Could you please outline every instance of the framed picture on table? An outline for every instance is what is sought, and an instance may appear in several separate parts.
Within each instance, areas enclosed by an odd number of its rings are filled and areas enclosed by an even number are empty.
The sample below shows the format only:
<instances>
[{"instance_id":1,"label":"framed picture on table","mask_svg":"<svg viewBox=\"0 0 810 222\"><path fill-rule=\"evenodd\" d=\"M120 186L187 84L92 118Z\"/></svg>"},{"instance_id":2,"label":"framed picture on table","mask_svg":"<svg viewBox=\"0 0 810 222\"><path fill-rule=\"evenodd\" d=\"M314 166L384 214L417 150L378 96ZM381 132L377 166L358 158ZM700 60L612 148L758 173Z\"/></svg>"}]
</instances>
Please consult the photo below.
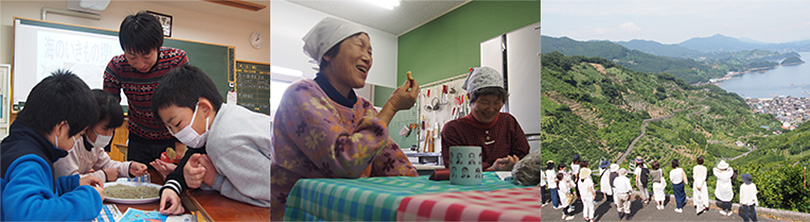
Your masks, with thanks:
<instances>
[{"instance_id":1,"label":"framed picture on table","mask_svg":"<svg viewBox=\"0 0 810 222\"><path fill-rule=\"evenodd\" d=\"M158 20L163 28L163 32L164 36L169 37L171 37L172 29L172 16L164 14L151 11L147 11L147 13L154 15Z\"/></svg>"}]
</instances>

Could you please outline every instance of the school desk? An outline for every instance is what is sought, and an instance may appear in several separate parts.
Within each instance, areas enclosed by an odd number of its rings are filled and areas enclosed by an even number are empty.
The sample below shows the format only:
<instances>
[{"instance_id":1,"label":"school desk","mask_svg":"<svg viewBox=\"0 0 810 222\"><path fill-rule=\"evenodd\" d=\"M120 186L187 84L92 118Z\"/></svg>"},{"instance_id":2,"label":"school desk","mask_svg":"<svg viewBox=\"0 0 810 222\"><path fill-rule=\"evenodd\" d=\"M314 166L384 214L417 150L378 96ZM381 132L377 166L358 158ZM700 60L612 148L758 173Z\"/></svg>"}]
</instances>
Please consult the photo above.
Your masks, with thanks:
<instances>
[{"instance_id":1,"label":"school desk","mask_svg":"<svg viewBox=\"0 0 810 222\"><path fill-rule=\"evenodd\" d=\"M193 211L200 213L209 221L270 221L270 208L265 208L259 207L233 200L223 196L214 190L208 191L197 189L187 190L181 195L181 200L187 215ZM143 210L157 210L160 204L159 201L143 204L116 204L123 214L130 207ZM149 171L151 178L151 182L162 185L164 180L162 176L156 171L150 168ZM106 201L105 200L104 204L114 204Z\"/></svg>"},{"instance_id":2,"label":"school desk","mask_svg":"<svg viewBox=\"0 0 810 222\"><path fill-rule=\"evenodd\" d=\"M424 210L430 210L430 204L424 201L425 197L430 200L431 195L444 195L455 196L461 199L492 198L490 202L440 200L454 206L474 210L478 208L517 210L530 219L536 217L539 221L539 205L534 212L532 207L527 208L513 209L512 205L506 205L501 208L494 208L488 205L511 201L503 197L504 192L517 194L514 205L530 205L534 203L540 204L539 188L520 186L499 179L494 172L485 172L482 184L473 186L451 185L449 181L430 181L427 176L413 177L374 177L354 179L302 179L296 182L287 199L284 221L394 221L401 217L412 218L406 214L416 213L417 215ZM467 210L461 210L447 215L443 214L437 218L454 218L451 214L455 213L464 219L469 214ZM500 213L487 211L482 213L474 213L483 216L477 217L483 219L492 218L491 213ZM413 204L421 205L414 210L408 207ZM524 188L531 188L526 190L520 190Z\"/></svg>"}]
</instances>

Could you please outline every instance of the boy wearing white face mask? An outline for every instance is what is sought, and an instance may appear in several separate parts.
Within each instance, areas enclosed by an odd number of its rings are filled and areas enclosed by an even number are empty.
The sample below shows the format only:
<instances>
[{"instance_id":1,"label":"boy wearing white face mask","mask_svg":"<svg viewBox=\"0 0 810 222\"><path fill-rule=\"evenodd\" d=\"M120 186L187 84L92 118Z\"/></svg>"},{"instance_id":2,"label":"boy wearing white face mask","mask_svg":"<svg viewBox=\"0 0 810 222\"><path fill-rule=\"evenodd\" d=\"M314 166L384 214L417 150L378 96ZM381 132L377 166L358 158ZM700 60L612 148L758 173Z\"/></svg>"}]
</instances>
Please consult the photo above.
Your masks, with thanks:
<instances>
[{"instance_id":1,"label":"boy wearing white face mask","mask_svg":"<svg viewBox=\"0 0 810 222\"><path fill-rule=\"evenodd\" d=\"M262 207L270 207L270 184L271 178L270 169L273 159L273 149L271 139L271 118L267 115L255 112L234 104L222 104L223 100L212 80L199 68L187 64L169 71L154 92L152 104L157 120L163 123L170 133L189 148L176 169L167 176L166 182L160 192L161 198L159 211L163 214L178 214L184 212L179 196L187 188L209 187L215 189L228 198Z\"/></svg>"},{"instance_id":2,"label":"boy wearing white face mask","mask_svg":"<svg viewBox=\"0 0 810 222\"><path fill-rule=\"evenodd\" d=\"M87 129L85 135L76 140L76 142L66 157L59 159L54 165L54 169L57 176L62 176L78 174L82 177L90 175L109 182L115 181L118 177L136 177L141 176L147 173L145 164L133 161L119 162L111 159L104 149L112 141L114 130L123 124L124 117L122 108L118 103L116 98L102 90L96 89L91 91L98 105L99 117L97 121Z\"/></svg>"}]
</instances>

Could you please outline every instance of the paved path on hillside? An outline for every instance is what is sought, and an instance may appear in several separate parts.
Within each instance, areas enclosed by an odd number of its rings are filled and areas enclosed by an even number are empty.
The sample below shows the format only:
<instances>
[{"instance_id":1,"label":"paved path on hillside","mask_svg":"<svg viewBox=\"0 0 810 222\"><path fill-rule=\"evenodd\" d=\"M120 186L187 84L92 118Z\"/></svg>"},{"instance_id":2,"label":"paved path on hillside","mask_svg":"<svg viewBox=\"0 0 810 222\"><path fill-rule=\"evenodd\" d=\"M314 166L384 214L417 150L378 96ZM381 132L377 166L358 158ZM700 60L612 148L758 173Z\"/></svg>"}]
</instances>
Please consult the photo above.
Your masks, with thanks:
<instances>
[{"instance_id":1,"label":"paved path on hillside","mask_svg":"<svg viewBox=\"0 0 810 222\"><path fill-rule=\"evenodd\" d=\"M758 148L755 144L752 149L749 149L749 151L735 157L729 159L729 161L732 161L742 157L747 156L750 152L754 151Z\"/></svg>"},{"instance_id":2,"label":"paved path on hillside","mask_svg":"<svg viewBox=\"0 0 810 222\"><path fill-rule=\"evenodd\" d=\"M646 127L648 126L648 122L654 121L658 121L673 118L676 113L688 110L699 106L695 105L687 108L676 110L672 114L665 116L656 118L644 119L643 122L640 135L633 139L627 149L619 158L616 162L617 164L621 164L625 159L632 151L636 142L642 138L646 133ZM704 112L710 108L709 106L701 105L705 108L697 113ZM709 96L702 98L695 103L699 103L706 99ZM691 115L687 115L687 119L691 117Z\"/></svg>"}]
</instances>

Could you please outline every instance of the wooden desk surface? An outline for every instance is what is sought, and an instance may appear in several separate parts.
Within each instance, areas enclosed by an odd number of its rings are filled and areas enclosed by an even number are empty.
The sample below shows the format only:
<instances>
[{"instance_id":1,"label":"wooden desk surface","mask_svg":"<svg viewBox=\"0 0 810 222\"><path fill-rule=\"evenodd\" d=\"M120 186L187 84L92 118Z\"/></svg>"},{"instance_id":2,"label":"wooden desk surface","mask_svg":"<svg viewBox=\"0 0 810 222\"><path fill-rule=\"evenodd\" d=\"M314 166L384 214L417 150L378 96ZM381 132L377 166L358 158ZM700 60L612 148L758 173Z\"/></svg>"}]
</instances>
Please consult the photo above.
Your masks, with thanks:
<instances>
[{"instance_id":1,"label":"wooden desk surface","mask_svg":"<svg viewBox=\"0 0 810 222\"><path fill-rule=\"evenodd\" d=\"M230 199L221 195L218 191L212 190L208 191L199 189L186 190L181 196L182 202L186 211L184 213L188 214L192 211L198 211L203 213L204 217L210 218L211 221L270 221L270 208L264 208L255 206ZM143 204L116 204L123 214L130 207L143 210L159 210L160 201ZM150 168L149 171L153 183L162 185L164 180L158 172ZM105 200L104 204L114 204L106 201Z\"/></svg>"},{"instance_id":2,"label":"wooden desk surface","mask_svg":"<svg viewBox=\"0 0 810 222\"><path fill-rule=\"evenodd\" d=\"M192 210L196 209L207 215L215 221L270 221L270 208L259 207L233 200L219 194L219 192L214 190L207 190L195 189L185 193L190 195L193 206L196 205Z\"/></svg>"}]
</instances>

